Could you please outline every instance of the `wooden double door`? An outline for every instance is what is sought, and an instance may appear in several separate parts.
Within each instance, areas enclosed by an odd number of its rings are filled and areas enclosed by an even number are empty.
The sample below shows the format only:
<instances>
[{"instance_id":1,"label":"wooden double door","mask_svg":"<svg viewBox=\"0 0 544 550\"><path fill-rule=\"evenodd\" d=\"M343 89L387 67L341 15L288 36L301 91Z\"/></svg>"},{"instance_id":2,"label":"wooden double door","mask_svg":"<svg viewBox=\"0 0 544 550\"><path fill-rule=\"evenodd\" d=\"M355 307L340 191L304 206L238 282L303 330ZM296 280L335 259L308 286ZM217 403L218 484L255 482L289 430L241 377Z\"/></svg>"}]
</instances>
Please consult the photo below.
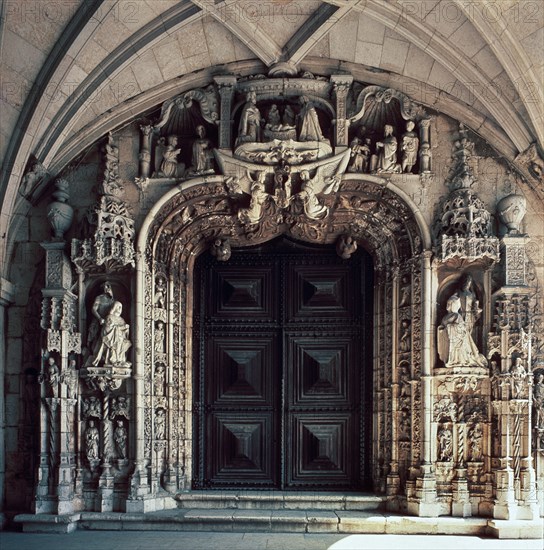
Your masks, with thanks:
<instances>
[{"instance_id":1,"label":"wooden double door","mask_svg":"<svg viewBox=\"0 0 544 550\"><path fill-rule=\"evenodd\" d=\"M333 248L313 247L282 239L263 247L234 250L228 262L217 262L207 253L198 258L195 274L194 349L195 353L194 404L194 488L358 489L368 485L371 417L371 336L372 303L371 260L366 252L360 251L349 260L340 260Z\"/></svg>"}]
</instances>

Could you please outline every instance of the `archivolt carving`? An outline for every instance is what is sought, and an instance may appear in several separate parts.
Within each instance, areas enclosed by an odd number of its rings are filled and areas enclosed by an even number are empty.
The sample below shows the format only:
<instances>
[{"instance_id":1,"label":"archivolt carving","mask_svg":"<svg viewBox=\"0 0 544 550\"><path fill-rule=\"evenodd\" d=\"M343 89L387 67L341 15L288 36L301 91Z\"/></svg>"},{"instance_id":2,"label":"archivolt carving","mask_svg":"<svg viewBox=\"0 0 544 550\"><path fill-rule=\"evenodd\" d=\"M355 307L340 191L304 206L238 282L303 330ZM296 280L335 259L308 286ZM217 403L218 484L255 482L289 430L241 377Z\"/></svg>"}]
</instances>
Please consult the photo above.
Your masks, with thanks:
<instances>
[{"instance_id":1,"label":"archivolt carving","mask_svg":"<svg viewBox=\"0 0 544 550\"><path fill-rule=\"evenodd\" d=\"M393 277L391 267L403 265L413 282L413 294L410 298L412 323L414 363L413 386L404 396L412 395L413 444L416 449L420 443L419 410L420 402L419 377L421 370L421 349L416 343L421 334L421 266L422 240L417 223L408 205L379 178L360 179L352 174L342 180L337 193L326 198L329 215L317 221L297 211L293 212L275 208L273 200L263 211L261 221L248 228L239 219L235 202L230 198L224 177L215 176L177 192L170 191L170 199L153 215L144 248L145 266L142 275L145 301L143 322L144 438L145 459L152 469L151 479L162 479L162 485L169 490L182 489L191 483L192 411L200 404L192 397L190 363L196 343L192 338L192 269L196 256L215 242L227 239L233 248L261 243L283 234L308 242L327 244L335 243L341 235L349 235L374 256L377 275L383 283L375 299L381 302L377 323L380 328L380 362L375 365L379 386L375 387L375 404L379 399L376 392L383 392L384 422L382 426L384 440L392 442L392 397L390 387L392 380L394 345L391 337L397 331L393 327L393 287L399 284L398 277ZM384 486L391 454L391 444L384 456L389 457L376 473L379 485ZM160 303L152 301L153 290L164 284L160 281L168 281L166 291L162 291ZM155 333L159 320L166 325L158 340ZM159 316L159 310L173 312L169 317ZM157 340L165 351L157 354ZM165 419L160 410L172 410Z\"/></svg>"}]
</instances>

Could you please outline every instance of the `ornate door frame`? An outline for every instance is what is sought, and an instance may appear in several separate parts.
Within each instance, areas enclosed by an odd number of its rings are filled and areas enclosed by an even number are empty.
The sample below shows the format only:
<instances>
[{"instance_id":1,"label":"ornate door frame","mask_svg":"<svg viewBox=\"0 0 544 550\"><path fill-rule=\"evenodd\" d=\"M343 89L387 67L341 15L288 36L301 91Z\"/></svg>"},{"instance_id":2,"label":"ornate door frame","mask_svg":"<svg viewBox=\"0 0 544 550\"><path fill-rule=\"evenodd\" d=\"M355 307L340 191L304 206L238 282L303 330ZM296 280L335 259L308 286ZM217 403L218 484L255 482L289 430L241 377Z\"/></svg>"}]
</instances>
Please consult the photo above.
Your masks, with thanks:
<instances>
[{"instance_id":1,"label":"ornate door frame","mask_svg":"<svg viewBox=\"0 0 544 550\"><path fill-rule=\"evenodd\" d=\"M159 485L171 493L190 487L192 471L192 314L193 267L197 255L220 238L235 246L241 247L265 242L284 234L309 243L335 243L344 235L350 235L373 256L375 271L374 318L374 339L375 347L373 392L374 442L372 452L372 476L376 492L398 494L401 486L413 484L422 464L430 463L430 449L422 443L427 440L424 427L430 423L430 387L427 376L431 374L431 236L423 216L408 196L391 181L371 175L351 174L344 176L326 218L317 221L301 215L285 214L272 207L266 208L258 224L249 227L240 221L229 195L225 176L214 176L189 180L166 193L149 212L139 236L137 254L136 343L135 356L136 468L133 476L131 498L155 492ZM410 325L410 344L402 349L399 345L401 320ZM400 411L408 412L408 427ZM157 338L157 328L165 334Z\"/></svg>"}]
</instances>

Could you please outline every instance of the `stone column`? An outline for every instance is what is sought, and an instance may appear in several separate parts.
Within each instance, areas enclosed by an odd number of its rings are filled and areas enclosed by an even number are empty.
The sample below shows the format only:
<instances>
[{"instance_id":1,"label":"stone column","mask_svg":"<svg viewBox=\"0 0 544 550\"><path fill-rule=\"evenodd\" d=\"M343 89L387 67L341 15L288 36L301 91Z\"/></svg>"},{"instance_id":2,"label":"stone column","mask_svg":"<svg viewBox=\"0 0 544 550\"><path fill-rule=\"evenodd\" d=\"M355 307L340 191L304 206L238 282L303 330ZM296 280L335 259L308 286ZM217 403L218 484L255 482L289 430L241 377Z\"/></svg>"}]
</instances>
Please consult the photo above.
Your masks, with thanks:
<instances>
[{"instance_id":1,"label":"stone column","mask_svg":"<svg viewBox=\"0 0 544 550\"><path fill-rule=\"evenodd\" d=\"M420 147L419 151L420 169L420 173L431 172L431 161L432 153L431 155L430 136L430 126L431 118L426 118L419 121L420 137Z\"/></svg>"},{"instance_id":2,"label":"stone column","mask_svg":"<svg viewBox=\"0 0 544 550\"><path fill-rule=\"evenodd\" d=\"M148 124L144 124L139 127L142 133L140 151L138 156L139 162L139 172L140 178L145 179L149 178L150 172L151 153L150 149L151 149L152 126Z\"/></svg>"},{"instance_id":3,"label":"stone column","mask_svg":"<svg viewBox=\"0 0 544 550\"><path fill-rule=\"evenodd\" d=\"M232 107L232 101L237 80L235 76L215 76L214 80L218 88L220 96L220 110L219 133L219 149L222 149L230 151L232 146L232 129L233 121L231 117Z\"/></svg>"},{"instance_id":4,"label":"stone column","mask_svg":"<svg viewBox=\"0 0 544 550\"><path fill-rule=\"evenodd\" d=\"M348 137L349 124L346 118L346 98L353 80L352 75L332 75L330 78L333 88L336 100L336 118L333 122L335 129L335 137L334 141L335 149L335 153L339 153L346 149L348 145L349 135Z\"/></svg>"},{"instance_id":5,"label":"stone column","mask_svg":"<svg viewBox=\"0 0 544 550\"><path fill-rule=\"evenodd\" d=\"M4 527L5 521L4 511L5 491L5 473L6 469L5 464L5 439L6 435L5 428L5 393L4 386L6 363L7 359L6 352L6 337L7 327L6 320L8 307L14 300L14 285L0 276L0 531Z\"/></svg>"}]
</instances>

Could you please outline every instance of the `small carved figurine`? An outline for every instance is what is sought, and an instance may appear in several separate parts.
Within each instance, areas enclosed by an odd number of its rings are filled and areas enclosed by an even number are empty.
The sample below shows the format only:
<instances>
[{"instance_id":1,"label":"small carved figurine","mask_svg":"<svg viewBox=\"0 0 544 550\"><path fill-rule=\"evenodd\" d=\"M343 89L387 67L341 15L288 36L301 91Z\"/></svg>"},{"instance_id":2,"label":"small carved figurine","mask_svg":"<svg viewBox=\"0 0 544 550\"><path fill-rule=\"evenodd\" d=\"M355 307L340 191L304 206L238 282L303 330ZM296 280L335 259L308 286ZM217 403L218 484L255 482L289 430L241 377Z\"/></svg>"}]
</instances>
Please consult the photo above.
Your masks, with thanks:
<instances>
[{"instance_id":1,"label":"small carved figurine","mask_svg":"<svg viewBox=\"0 0 544 550\"><path fill-rule=\"evenodd\" d=\"M411 348L411 332L410 321L405 319L401 321L401 334L399 344L399 348L401 352L409 352Z\"/></svg>"},{"instance_id":2,"label":"small carved figurine","mask_svg":"<svg viewBox=\"0 0 544 550\"><path fill-rule=\"evenodd\" d=\"M161 309L165 309L165 302L166 290L165 281L162 277L158 277L156 281L155 291L154 296L154 302L155 306Z\"/></svg>"},{"instance_id":3,"label":"small carved figurine","mask_svg":"<svg viewBox=\"0 0 544 550\"><path fill-rule=\"evenodd\" d=\"M511 384L512 398L522 398L524 391L524 387L527 376L527 373L524 367L522 357L517 357L510 371L511 380Z\"/></svg>"},{"instance_id":4,"label":"small carved figurine","mask_svg":"<svg viewBox=\"0 0 544 550\"><path fill-rule=\"evenodd\" d=\"M94 353L93 351L97 343L101 327L105 322L105 320L114 302L113 292L111 284L109 281L105 281L102 285L103 292L96 297L93 303L92 310L93 318L89 328L87 342L89 351Z\"/></svg>"},{"instance_id":5,"label":"small carved figurine","mask_svg":"<svg viewBox=\"0 0 544 550\"><path fill-rule=\"evenodd\" d=\"M243 224L251 225L257 223L261 218L263 205L270 196L265 189L265 184L266 172L260 170L257 175L257 179L253 180L251 187L251 198L249 208L241 208L238 213L238 217Z\"/></svg>"},{"instance_id":6,"label":"small carved figurine","mask_svg":"<svg viewBox=\"0 0 544 550\"><path fill-rule=\"evenodd\" d=\"M483 433L481 423L477 423L468 431L469 446L470 460L474 462L478 462L482 460L482 447Z\"/></svg>"},{"instance_id":7,"label":"small carved figurine","mask_svg":"<svg viewBox=\"0 0 544 550\"><path fill-rule=\"evenodd\" d=\"M323 136L318 117L314 104L305 96L301 96L300 99L301 109L297 117L299 122L298 139L300 141L319 141L328 142L328 140Z\"/></svg>"},{"instance_id":8,"label":"small carved figurine","mask_svg":"<svg viewBox=\"0 0 544 550\"><path fill-rule=\"evenodd\" d=\"M182 149L177 148L178 141L176 136L172 135L167 137L167 145L163 153L163 159L160 167L160 171L164 177L171 178L175 177L177 172L178 163L177 158L181 150Z\"/></svg>"},{"instance_id":9,"label":"small carved figurine","mask_svg":"<svg viewBox=\"0 0 544 550\"><path fill-rule=\"evenodd\" d=\"M68 369L61 375L61 382L67 386L67 398L72 399L77 399L77 387L78 379L76 367L76 360L72 358L69 361Z\"/></svg>"},{"instance_id":10,"label":"small carved figurine","mask_svg":"<svg viewBox=\"0 0 544 550\"><path fill-rule=\"evenodd\" d=\"M99 459L99 432L94 420L90 420L87 429L85 433L85 445L86 455L89 462Z\"/></svg>"},{"instance_id":11,"label":"small carved figurine","mask_svg":"<svg viewBox=\"0 0 544 550\"><path fill-rule=\"evenodd\" d=\"M192 153L192 163L191 172L196 175L213 173L212 160L212 150L213 146L211 141L206 138L206 131L204 125L198 125L196 128L197 139L193 142Z\"/></svg>"},{"instance_id":12,"label":"small carved figurine","mask_svg":"<svg viewBox=\"0 0 544 550\"><path fill-rule=\"evenodd\" d=\"M160 440L165 440L165 426L166 420L165 413L164 409L160 408L156 410L155 417L155 439Z\"/></svg>"},{"instance_id":13,"label":"small carved figurine","mask_svg":"<svg viewBox=\"0 0 544 550\"><path fill-rule=\"evenodd\" d=\"M535 412L535 428L539 430L544 430L544 373L539 373L536 378L533 390L533 405Z\"/></svg>"},{"instance_id":14,"label":"small carved figurine","mask_svg":"<svg viewBox=\"0 0 544 550\"><path fill-rule=\"evenodd\" d=\"M102 417L100 400L98 400L96 396L91 396L87 399L83 399L82 404L83 408L82 412L83 418L89 418L91 417L100 418Z\"/></svg>"},{"instance_id":15,"label":"small carved figurine","mask_svg":"<svg viewBox=\"0 0 544 550\"><path fill-rule=\"evenodd\" d=\"M401 167L402 165L402 171L409 174L417 161L417 156L419 144L419 140L417 134L413 131L415 126L414 121L408 121L406 125L406 131L403 135L401 144L402 156Z\"/></svg>"},{"instance_id":16,"label":"small carved figurine","mask_svg":"<svg viewBox=\"0 0 544 550\"><path fill-rule=\"evenodd\" d=\"M447 462L453 460L453 444L452 440L453 438L451 429L447 428L441 428L438 433L438 460L442 462Z\"/></svg>"},{"instance_id":17,"label":"small carved figurine","mask_svg":"<svg viewBox=\"0 0 544 550\"><path fill-rule=\"evenodd\" d=\"M116 398L114 397L112 400L112 408L110 418L120 417L121 416L129 420L130 418L130 398L121 395Z\"/></svg>"},{"instance_id":18,"label":"small carved figurine","mask_svg":"<svg viewBox=\"0 0 544 550\"><path fill-rule=\"evenodd\" d=\"M261 114L256 104L257 102L256 93L253 91L249 91L246 96L246 102L242 110L238 131L238 136L236 140L236 147L243 143L252 142L261 142Z\"/></svg>"},{"instance_id":19,"label":"small carved figurine","mask_svg":"<svg viewBox=\"0 0 544 550\"><path fill-rule=\"evenodd\" d=\"M164 396L165 390L165 368L163 364L158 364L155 369L155 374L153 382L154 386L154 392L155 396Z\"/></svg>"},{"instance_id":20,"label":"small carved figurine","mask_svg":"<svg viewBox=\"0 0 544 550\"><path fill-rule=\"evenodd\" d=\"M158 321L155 328L154 339L154 346L155 352L159 353L163 353L165 350L165 337L164 324L162 321Z\"/></svg>"},{"instance_id":21,"label":"small carved figurine","mask_svg":"<svg viewBox=\"0 0 544 550\"><path fill-rule=\"evenodd\" d=\"M54 357L48 356L47 364L44 371L44 375L40 376L39 381L43 383L44 381L50 389L47 392L48 396L55 398L59 396L59 384L60 380L59 369L57 365Z\"/></svg>"},{"instance_id":22,"label":"small carved figurine","mask_svg":"<svg viewBox=\"0 0 544 550\"><path fill-rule=\"evenodd\" d=\"M363 145L361 138L355 137L352 141L350 146L351 150L351 163L348 168L348 172L354 172L367 173L369 170L369 164L371 153L370 145L371 141L370 138L365 138Z\"/></svg>"},{"instance_id":23,"label":"small carved figurine","mask_svg":"<svg viewBox=\"0 0 544 550\"><path fill-rule=\"evenodd\" d=\"M121 420L117 420L116 427L114 431L114 440L118 458L121 459L126 459L127 455L127 432Z\"/></svg>"},{"instance_id":24,"label":"small carved figurine","mask_svg":"<svg viewBox=\"0 0 544 550\"><path fill-rule=\"evenodd\" d=\"M393 133L393 126L386 124L384 128L384 136L382 140L376 143L378 153L377 172L379 173L388 172L397 173L401 171L401 167L397 162L397 140Z\"/></svg>"}]
</instances>

